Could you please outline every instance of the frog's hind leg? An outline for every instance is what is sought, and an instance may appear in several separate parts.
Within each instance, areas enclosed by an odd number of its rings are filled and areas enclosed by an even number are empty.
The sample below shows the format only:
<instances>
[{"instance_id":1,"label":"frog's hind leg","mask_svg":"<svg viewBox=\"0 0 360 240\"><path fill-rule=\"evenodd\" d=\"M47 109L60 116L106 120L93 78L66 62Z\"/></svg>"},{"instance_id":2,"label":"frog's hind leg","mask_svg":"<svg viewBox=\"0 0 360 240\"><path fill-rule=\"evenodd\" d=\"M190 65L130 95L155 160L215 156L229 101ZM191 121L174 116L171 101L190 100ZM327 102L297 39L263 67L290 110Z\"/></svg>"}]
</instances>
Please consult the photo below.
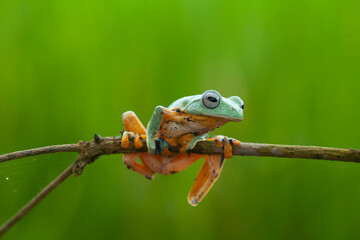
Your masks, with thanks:
<instances>
[{"instance_id":1,"label":"frog's hind leg","mask_svg":"<svg viewBox=\"0 0 360 240\"><path fill-rule=\"evenodd\" d=\"M147 153L127 153L129 154L124 154L123 159L125 164L128 168L133 170L143 175L148 179L153 179L153 175L154 173L144 161L140 161L143 163L141 164L139 163L135 160L139 157L141 160L144 156L142 155L147 155Z\"/></svg>"},{"instance_id":2,"label":"frog's hind leg","mask_svg":"<svg viewBox=\"0 0 360 240\"><path fill-rule=\"evenodd\" d=\"M122 119L125 130L126 131L128 131L140 134L146 134L146 129L133 111L127 111L122 115Z\"/></svg>"},{"instance_id":3,"label":"frog's hind leg","mask_svg":"<svg viewBox=\"0 0 360 240\"><path fill-rule=\"evenodd\" d=\"M202 158L202 155L198 154L192 154L186 155L180 154L175 157L169 163L165 164L161 170L161 173L164 174L173 174L184 170L190 166L199 159Z\"/></svg>"},{"instance_id":4,"label":"frog's hind leg","mask_svg":"<svg viewBox=\"0 0 360 240\"><path fill-rule=\"evenodd\" d=\"M188 201L192 206L196 206L205 196L211 188L218 178L220 174L225 160L224 155L204 155L205 161L202 167L197 176L188 196Z\"/></svg>"},{"instance_id":5,"label":"frog's hind leg","mask_svg":"<svg viewBox=\"0 0 360 240\"><path fill-rule=\"evenodd\" d=\"M140 141L140 136L144 137L146 133L146 129L133 111L129 111L122 114L122 118L125 130L124 134L123 134L121 146L125 148L129 147L129 136L134 139L134 144L135 148L140 148L142 145ZM153 172L147 165L143 160L141 164L136 161L137 157L141 159L148 155L145 153L129 153L123 155L123 160L127 167L145 176L146 178L151 179L153 178Z\"/></svg>"},{"instance_id":6,"label":"frog's hind leg","mask_svg":"<svg viewBox=\"0 0 360 240\"><path fill-rule=\"evenodd\" d=\"M187 168L200 158L202 158L202 155L197 154L193 154L187 155L179 154L174 156L158 155L149 154L141 156L141 160L152 170L160 174L173 174L182 171Z\"/></svg>"},{"instance_id":7,"label":"frog's hind leg","mask_svg":"<svg viewBox=\"0 0 360 240\"><path fill-rule=\"evenodd\" d=\"M189 156L180 154L173 156L160 155L156 155L145 153L132 153L130 154L124 154L124 161L127 166L137 172L146 176L146 178L151 179L154 172L165 175L169 174L173 174L182 171L187 168L199 159L204 156L197 154L190 154ZM138 156L143 164L141 164L135 161Z\"/></svg>"},{"instance_id":8,"label":"frog's hind leg","mask_svg":"<svg viewBox=\"0 0 360 240\"><path fill-rule=\"evenodd\" d=\"M142 147L142 142L141 144L140 138L146 138L146 130L145 128L134 112L130 111L126 111L122 116L122 119L125 130L122 137L121 146L123 148L128 148L130 140L129 139L129 135L134 141L134 145L137 149Z\"/></svg>"}]
</instances>

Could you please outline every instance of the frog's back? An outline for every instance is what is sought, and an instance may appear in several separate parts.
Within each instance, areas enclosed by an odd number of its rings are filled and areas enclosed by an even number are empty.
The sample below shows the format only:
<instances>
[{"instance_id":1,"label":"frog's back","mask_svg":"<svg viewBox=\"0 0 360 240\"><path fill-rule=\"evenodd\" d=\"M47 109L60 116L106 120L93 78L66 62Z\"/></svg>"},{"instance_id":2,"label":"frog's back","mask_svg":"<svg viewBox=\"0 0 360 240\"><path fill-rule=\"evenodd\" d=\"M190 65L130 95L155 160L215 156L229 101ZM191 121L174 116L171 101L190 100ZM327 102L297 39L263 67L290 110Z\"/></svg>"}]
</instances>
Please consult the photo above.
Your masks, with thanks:
<instances>
[{"instance_id":1,"label":"frog's back","mask_svg":"<svg viewBox=\"0 0 360 240\"><path fill-rule=\"evenodd\" d=\"M190 104L194 102L194 100L199 99L199 100L201 99L201 95L196 95L194 96L189 96L181 98L177 100L171 104L170 104L168 108L170 109L179 107L185 110Z\"/></svg>"}]
</instances>

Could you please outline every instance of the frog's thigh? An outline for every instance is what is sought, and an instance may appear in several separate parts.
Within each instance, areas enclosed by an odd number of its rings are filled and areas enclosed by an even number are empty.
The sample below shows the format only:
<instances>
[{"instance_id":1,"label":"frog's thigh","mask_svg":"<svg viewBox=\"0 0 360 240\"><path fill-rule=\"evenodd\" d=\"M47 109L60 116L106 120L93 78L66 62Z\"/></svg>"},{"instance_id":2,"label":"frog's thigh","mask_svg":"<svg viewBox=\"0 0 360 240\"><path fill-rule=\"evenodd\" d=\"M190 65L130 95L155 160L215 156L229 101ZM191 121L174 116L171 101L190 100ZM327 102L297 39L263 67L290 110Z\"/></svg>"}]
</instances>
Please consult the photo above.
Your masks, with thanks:
<instances>
[{"instance_id":1,"label":"frog's thigh","mask_svg":"<svg viewBox=\"0 0 360 240\"><path fill-rule=\"evenodd\" d=\"M211 188L218 178L221 172L223 166L224 160L223 155L205 155L204 157L206 160L203 165L197 176L188 196L188 201L192 206L196 206L205 196Z\"/></svg>"},{"instance_id":2,"label":"frog's thigh","mask_svg":"<svg viewBox=\"0 0 360 240\"><path fill-rule=\"evenodd\" d=\"M191 165L196 161L201 158L202 158L202 155L196 154L190 154L189 156L181 154L179 155L174 157L173 159L162 166L159 173L164 174L173 174L182 171Z\"/></svg>"},{"instance_id":3,"label":"frog's thigh","mask_svg":"<svg viewBox=\"0 0 360 240\"><path fill-rule=\"evenodd\" d=\"M159 173L160 170L162 166L162 158L166 156L150 154L146 153L142 153L144 154L141 154L140 158L144 165L145 165L154 172Z\"/></svg>"},{"instance_id":4,"label":"frog's thigh","mask_svg":"<svg viewBox=\"0 0 360 240\"><path fill-rule=\"evenodd\" d=\"M130 111L126 111L122 116L122 119L124 127L126 131L132 132L140 134L146 134L146 130L145 128L134 112Z\"/></svg>"},{"instance_id":5,"label":"frog's thigh","mask_svg":"<svg viewBox=\"0 0 360 240\"><path fill-rule=\"evenodd\" d=\"M139 157L142 159L143 155L148 155L145 153L127 153L129 154L124 154L123 157L124 162L128 167L137 172L145 176L146 178L151 179L153 178L153 173L154 173L147 165L147 164L142 161L143 164L136 162L136 158Z\"/></svg>"}]
</instances>

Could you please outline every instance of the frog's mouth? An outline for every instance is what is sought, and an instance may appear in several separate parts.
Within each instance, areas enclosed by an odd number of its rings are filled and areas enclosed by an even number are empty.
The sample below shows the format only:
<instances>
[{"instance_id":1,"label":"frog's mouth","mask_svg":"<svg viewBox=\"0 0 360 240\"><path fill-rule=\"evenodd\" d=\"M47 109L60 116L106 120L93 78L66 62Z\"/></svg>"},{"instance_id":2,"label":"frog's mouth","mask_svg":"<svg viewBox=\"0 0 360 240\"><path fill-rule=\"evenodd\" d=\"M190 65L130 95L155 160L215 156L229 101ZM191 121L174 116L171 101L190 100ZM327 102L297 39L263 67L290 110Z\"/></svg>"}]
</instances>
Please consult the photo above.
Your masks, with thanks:
<instances>
[{"instance_id":1,"label":"frog's mouth","mask_svg":"<svg viewBox=\"0 0 360 240\"><path fill-rule=\"evenodd\" d=\"M216 119L220 121L221 120L227 122L231 121L234 122L239 122L243 120L243 117L241 112L237 113L239 114L234 114L233 116L226 114L216 114L204 113L200 114L192 113L191 115L200 117L204 117Z\"/></svg>"},{"instance_id":2,"label":"frog's mouth","mask_svg":"<svg viewBox=\"0 0 360 240\"><path fill-rule=\"evenodd\" d=\"M228 120L234 122L239 122L243 120L243 118L229 117L227 117Z\"/></svg>"},{"instance_id":3,"label":"frog's mouth","mask_svg":"<svg viewBox=\"0 0 360 240\"><path fill-rule=\"evenodd\" d=\"M227 122L231 121L234 122L239 122L243 120L243 116L242 118L241 113L239 117L235 116L234 117L227 115L215 115L209 114L205 114L202 116L212 117L210 118L225 120Z\"/></svg>"},{"instance_id":4,"label":"frog's mouth","mask_svg":"<svg viewBox=\"0 0 360 240\"><path fill-rule=\"evenodd\" d=\"M243 120L243 114L242 110L231 109L231 114L227 113L221 114L223 113L219 113L216 115L209 114L208 116L220 118L225 119L229 121L235 122L239 122Z\"/></svg>"},{"instance_id":5,"label":"frog's mouth","mask_svg":"<svg viewBox=\"0 0 360 240\"><path fill-rule=\"evenodd\" d=\"M243 120L243 118L231 118L230 117L231 121L235 122L239 122Z\"/></svg>"}]
</instances>

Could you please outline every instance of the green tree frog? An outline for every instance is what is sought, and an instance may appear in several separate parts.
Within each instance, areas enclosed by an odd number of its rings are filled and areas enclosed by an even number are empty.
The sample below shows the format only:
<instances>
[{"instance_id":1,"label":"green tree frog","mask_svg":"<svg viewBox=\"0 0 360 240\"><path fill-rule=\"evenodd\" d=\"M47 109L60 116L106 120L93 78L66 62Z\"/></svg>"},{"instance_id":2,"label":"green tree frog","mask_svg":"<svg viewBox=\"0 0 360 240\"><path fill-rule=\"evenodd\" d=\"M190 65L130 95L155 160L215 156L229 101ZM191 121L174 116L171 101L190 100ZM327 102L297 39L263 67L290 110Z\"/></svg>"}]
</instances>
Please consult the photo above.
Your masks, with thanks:
<instances>
[{"instance_id":1,"label":"green tree frog","mask_svg":"<svg viewBox=\"0 0 360 240\"><path fill-rule=\"evenodd\" d=\"M124 112L122 118L125 130L122 136L121 148L128 148L131 140L136 148L141 148L142 146L140 139L146 139L148 149L148 153L132 153L124 154L124 163L131 169L143 175L149 179L153 179L154 173L163 174L171 174L176 173L185 169L200 158L204 158L205 161L197 176L188 196L188 201L192 206L196 206L204 197L208 192L216 181L224 165L224 158L232 158L232 145L239 145L241 141L223 136L217 136L210 138L208 133L230 121L238 122L243 120L244 103L239 96L234 96L227 98L222 97L216 90L208 90L202 94L180 98L174 102L167 108L160 106L156 107L146 129L133 111ZM203 155L190 153L191 149L201 140L216 141L216 146L222 148L225 152L221 155ZM180 149L178 154L171 151L175 147ZM141 164L135 160L140 157Z\"/></svg>"}]
</instances>

